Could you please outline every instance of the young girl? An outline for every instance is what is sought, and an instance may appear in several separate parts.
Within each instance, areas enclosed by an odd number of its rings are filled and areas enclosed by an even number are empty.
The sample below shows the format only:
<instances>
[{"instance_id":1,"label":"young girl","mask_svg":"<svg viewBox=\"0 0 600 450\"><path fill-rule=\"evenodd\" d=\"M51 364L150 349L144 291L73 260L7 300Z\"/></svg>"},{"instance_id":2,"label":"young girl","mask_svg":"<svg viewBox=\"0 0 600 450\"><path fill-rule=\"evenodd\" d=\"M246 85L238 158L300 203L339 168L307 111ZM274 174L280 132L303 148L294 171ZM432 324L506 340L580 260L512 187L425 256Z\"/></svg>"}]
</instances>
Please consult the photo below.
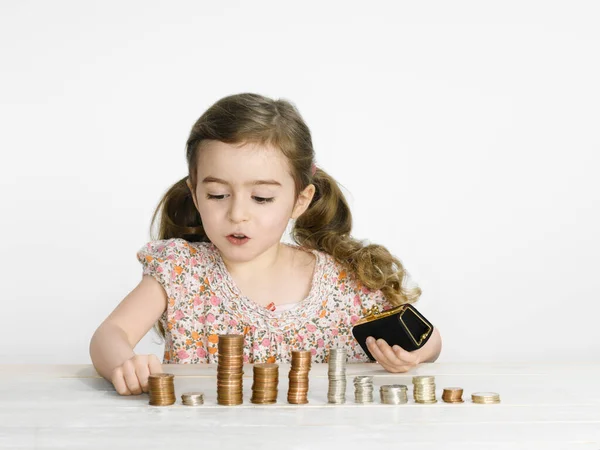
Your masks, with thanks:
<instances>
[{"instance_id":1,"label":"young girl","mask_svg":"<svg viewBox=\"0 0 600 450\"><path fill-rule=\"evenodd\" d=\"M349 363L369 360L350 332L353 324L375 305L381 310L416 301L422 292L418 287L407 288L407 276L400 261L379 245L365 245L350 236L352 221L349 207L335 180L315 164L310 131L293 104L249 93L225 97L209 108L194 125L186 144L189 174L170 188L157 207L151 224L160 212L159 240L148 242L136 255L143 267L143 279L98 328L90 343L91 360L99 373L113 383L118 393L125 395L147 392L149 374L162 371L155 355L134 355L133 348L154 324L165 340L164 363L216 363L218 335L228 333L245 334L244 359L247 363L270 362L289 362L294 348L311 350L314 362L325 362L329 347L345 347ZM441 350L441 338L437 329L423 347L411 353L380 340L367 339L370 353L389 372L404 372L422 362L435 361ZM291 219L294 245L280 242Z\"/></svg>"}]
</instances>

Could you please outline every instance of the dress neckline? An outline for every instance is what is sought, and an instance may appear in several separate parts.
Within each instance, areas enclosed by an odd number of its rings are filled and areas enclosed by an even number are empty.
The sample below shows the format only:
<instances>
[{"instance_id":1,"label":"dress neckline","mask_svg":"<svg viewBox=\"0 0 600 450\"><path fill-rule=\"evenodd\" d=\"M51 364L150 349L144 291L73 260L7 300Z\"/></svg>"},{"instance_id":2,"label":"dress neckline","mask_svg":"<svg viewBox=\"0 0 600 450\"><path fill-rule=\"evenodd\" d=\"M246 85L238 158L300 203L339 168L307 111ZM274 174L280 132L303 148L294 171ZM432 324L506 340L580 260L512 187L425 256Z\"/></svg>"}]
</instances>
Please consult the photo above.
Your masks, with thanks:
<instances>
[{"instance_id":1,"label":"dress neckline","mask_svg":"<svg viewBox=\"0 0 600 450\"><path fill-rule=\"evenodd\" d=\"M276 313L258 304L243 294L235 282L226 266L219 250L211 241L208 246L213 255L217 270L220 274L222 278L222 283L219 283L221 289L226 291L223 293L224 301L232 312L242 312L246 314L252 312L266 319L279 321L282 326L289 321L293 322L295 318L311 316L311 311L318 307L321 299L322 283L324 268L324 257L319 251L312 249L306 249L300 246L286 243L282 244L295 249L312 253L316 258L312 276L310 289L306 297L297 303L296 307ZM234 301L228 301L233 297Z\"/></svg>"}]
</instances>

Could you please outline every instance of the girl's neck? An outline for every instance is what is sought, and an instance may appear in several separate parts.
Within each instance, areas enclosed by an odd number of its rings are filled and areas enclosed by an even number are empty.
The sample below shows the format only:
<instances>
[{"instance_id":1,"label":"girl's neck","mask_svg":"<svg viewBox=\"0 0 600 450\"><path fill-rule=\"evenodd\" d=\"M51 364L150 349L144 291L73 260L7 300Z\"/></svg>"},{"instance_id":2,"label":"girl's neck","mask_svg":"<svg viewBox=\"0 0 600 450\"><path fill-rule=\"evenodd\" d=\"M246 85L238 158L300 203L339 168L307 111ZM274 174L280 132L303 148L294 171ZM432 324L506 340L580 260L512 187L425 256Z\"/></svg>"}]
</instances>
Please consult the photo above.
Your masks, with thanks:
<instances>
[{"instance_id":1,"label":"girl's neck","mask_svg":"<svg viewBox=\"0 0 600 450\"><path fill-rule=\"evenodd\" d=\"M284 303L300 302L308 296L313 284L315 267L317 258L312 252L306 251L295 246L281 243L273 248L269 258L261 258L269 253L267 252L251 262L245 263L241 266L233 264L231 269L226 265L227 270L236 290L244 297L259 305L266 307L270 304L277 305Z\"/></svg>"},{"instance_id":2,"label":"girl's neck","mask_svg":"<svg viewBox=\"0 0 600 450\"><path fill-rule=\"evenodd\" d=\"M224 263L227 269L232 276L237 279L241 279L245 280L253 278L270 278L274 276L284 268L288 266L292 258L291 252L295 251L283 243L279 243L266 251L256 258L250 261L241 263L231 262L222 257Z\"/></svg>"}]
</instances>

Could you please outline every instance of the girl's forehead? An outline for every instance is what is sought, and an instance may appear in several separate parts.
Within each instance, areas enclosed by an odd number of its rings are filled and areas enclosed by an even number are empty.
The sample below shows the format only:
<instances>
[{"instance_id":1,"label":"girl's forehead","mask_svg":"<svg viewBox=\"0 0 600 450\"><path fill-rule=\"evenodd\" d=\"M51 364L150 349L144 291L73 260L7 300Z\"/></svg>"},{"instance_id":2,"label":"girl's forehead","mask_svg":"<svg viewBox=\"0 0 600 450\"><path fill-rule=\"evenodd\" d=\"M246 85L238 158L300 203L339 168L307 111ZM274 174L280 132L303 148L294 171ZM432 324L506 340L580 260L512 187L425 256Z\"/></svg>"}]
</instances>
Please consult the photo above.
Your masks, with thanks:
<instances>
[{"instance_id":1,"label":"girl's forehead","mask_svg":"<svg viewBox=\"0 0 600 450\"><path fill-rule=\"evenodd\" d=\"M279 149L273 146L255 143L241 144L229 144L218 141L211 141L202 143L198 155L198 173L203 174L218 175L211 172L218 171L221 176L227 173L238 178L245 178L244 175L258 174L282 177L289 176L289 165L286 157Z\"/></svg>"}]
</instances>

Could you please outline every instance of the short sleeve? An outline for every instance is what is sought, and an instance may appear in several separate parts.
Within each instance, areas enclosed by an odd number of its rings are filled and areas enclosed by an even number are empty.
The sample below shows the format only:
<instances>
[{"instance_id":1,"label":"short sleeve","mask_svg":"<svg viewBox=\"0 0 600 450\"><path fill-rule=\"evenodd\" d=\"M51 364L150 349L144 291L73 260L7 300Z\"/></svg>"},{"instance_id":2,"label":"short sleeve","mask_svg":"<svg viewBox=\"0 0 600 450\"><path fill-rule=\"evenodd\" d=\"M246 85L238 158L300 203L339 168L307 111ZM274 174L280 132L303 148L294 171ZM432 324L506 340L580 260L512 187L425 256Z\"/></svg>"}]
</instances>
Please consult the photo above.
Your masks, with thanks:
<instances>
[{"instance_id":1,"label":"short sleeve","mask_svg":"<svg viewBox=\"0 0 600 450\"><path fill-rule=\"evenodd\" d=\"M159 282L166 292L171 302L178 298L187 281L189 261L191 254L191 249L189 243L182 239L174 238L172 239L151 241L144 245L137 253L137 258L143 267L143 275L147 275L151 276Z\"/></svg>"}]
</instances>

